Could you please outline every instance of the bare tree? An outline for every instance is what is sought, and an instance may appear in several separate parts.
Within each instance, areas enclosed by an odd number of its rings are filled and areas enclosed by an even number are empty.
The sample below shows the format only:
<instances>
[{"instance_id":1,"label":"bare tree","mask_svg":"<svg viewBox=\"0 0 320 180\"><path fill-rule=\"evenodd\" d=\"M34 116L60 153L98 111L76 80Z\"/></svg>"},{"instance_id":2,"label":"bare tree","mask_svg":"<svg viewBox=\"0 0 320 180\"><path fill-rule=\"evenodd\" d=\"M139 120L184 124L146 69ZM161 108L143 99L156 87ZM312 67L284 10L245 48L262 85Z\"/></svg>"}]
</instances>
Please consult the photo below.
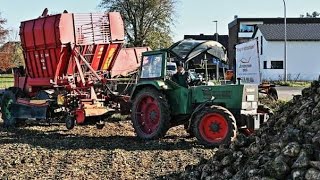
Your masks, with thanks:
<instances>
[{"instance_id":1,"label":"bare tree","mask_svg":"<svg viewBox=\"0 0 320 180\"><path fill-rule=\"evenodd\" d=\"M0 44L3 43L3 42L5 39L8 33L8 32L9 31L2 26L6 23L6 19L5 19L1 17L1 12L0 14Z\"/></svg>"},{"instance_id":2,"label":"bare tree","mask_svg":"<svg viewBox=\"0 0 320 180\"><path fill-rule=\"evenodd\" d=\"M19 30L15 29L8 29L8 33L6 39L6 40L11 42L13 41L17 42L15 41L20 41Z\"/></svg>"},{"instance_id":3,"label":"bare tree","mask_svg":"<svg viewBox=\"0 0 320 180\"><path fill-rule=\"evenodd\" d=\"M109 11L116 11L120 12L124 20L125 24L125 28L129 45L134 46L139 46L148 45L154 48L162 47L166 47L172 43L172 39L170 35L171 31L170 27L173 25L174 17L174 12L176 0L102 0L99 6Z\"/></svg>"}]
</instances>

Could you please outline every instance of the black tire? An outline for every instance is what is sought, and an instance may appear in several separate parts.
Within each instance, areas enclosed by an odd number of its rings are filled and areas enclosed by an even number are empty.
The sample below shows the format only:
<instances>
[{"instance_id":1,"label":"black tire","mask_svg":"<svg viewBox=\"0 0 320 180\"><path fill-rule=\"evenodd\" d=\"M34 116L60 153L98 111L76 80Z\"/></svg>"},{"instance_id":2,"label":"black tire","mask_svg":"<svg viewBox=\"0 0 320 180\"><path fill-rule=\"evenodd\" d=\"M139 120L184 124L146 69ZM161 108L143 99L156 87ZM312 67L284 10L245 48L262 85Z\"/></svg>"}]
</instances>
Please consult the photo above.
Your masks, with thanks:
<instances>
[{"instance_id":1,"label":"black tire","mask_svg":"<svg viewBox=\"0 0 320 180\"><path fill-rule=\"evenodd\" d=\"M268 91L268 96L272 99L276 101L278 100L278 95L277 91L274 87L270 87L270 89Z\"/></svg>"},{"instance_id":2,"label":"black tire","mask_svg":"<svg viewBox=\"0 0 320 180\"><path fill-rule=\"evenodd\" d=\"M189 128L189 122L188 120L185 124L184 122L184 128L189 135L189 137L194 137L195 136L192 129L191 128L190 126Z\"/></svg>"},{"instance_id":3,"label":"black tire","mask_svg":"<svg viewBox=\"0 0 320 180\"><path fill-rule=\"evenodd\" d=\"M96 128L100 130L104 128L105 124L104 120L103 122L102 120L102 116L99 116L97 117L98 121L96 123Z\"/></svg>"},{"instance_id":4,"label":"black tire","mask_svg":"<svg viewBox=\"0 0 320 180\"><path fill-rule=\"evenodd\" d=\"M166 133L170 127L170 111L168 103L164 94L152 88L147 87L143 89L138 92L133 101L132 111L131 115L131 119L137 136L142 139L145 140L158 139L164 137ZM146 116L143 116L141 109L146 98L149 98L150 102L146 104L145 112L148 112Z\"/></svg>"},{"instance_id":5,"label":"black tire","mask_svg":"<svg viewBox=\"0 0 320 180\"><path fill-rule=\"evenodd\" d=\"M11 108L13 103L17 102L16 101L16 97L14 93L10 90L6 90L4 94L3 93L1 108L2 112L3 126L6 128L11 128L16 126L16 118L13 117L12 114L13 109Z\"/></svg>"},{"instance_id":6,"label":"black tire","mask_svg":"<svg viewBox=\"0 0 320 180\"><path fill-rule=\"evenodd\" d=\"M68 115L65 120L66 128L69 130L73 129L75 125L75 118L72 116Z\"/></svg>"},{"instance_id":7,"label":"black tire","mask_svg":"<svg viewBox=\"0 0 320 180\"><path fill-rule=\"evenodd\" d=\"M229 144L235 140L237 131L236 121L234 117L230 111L223 107L219 106L212 106L210 107L206 107L198 112L193 120L192 127L193 132L195 136L201 144L210 147L216 147L222 144ZM210 126L207 125L210 123Z\"/></svg>"}]
</instances>

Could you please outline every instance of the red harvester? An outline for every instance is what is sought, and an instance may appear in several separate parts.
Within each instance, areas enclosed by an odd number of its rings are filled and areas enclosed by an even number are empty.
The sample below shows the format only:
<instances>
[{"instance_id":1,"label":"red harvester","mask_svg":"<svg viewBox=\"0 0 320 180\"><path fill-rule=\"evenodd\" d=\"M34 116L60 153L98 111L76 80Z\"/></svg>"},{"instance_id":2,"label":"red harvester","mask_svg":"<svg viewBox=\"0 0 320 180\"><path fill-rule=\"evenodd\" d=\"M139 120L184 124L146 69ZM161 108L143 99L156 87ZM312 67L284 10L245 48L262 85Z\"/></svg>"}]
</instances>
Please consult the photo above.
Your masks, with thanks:
<instances>
[{"instance_id":1,"label":"red harvester","mask_svg":"<svg viewBox=\"0 0 320 180\"><path fill-rule=\"evenodd\" d=\"M39 18L22 22L20 28L20 34L22 47L24 51L25 67L15 69L14 74L14 87L7 89L3 95L1 109L4 122L4 126L10 127L25 119L44 119L51 121L54 119L65 119L68 130L74 127L75 122L79 124L84 123L86 117L95 116L100 117L110 112L114 112L115 108L122 104L122 112L129 112L126 105L128 98L122 91L128 92L130 88L130 81L134 81L134 76L129 75L138 68L140 59L141 53L148 50L146 47L122 49L124 41L124 28L122 18L118 12L78 14L65 12L60 14L52 15L47 15L47 10L42 14ZM125 81L121 81L113 77L129 77Z\"/></svg>"}]
</instances>

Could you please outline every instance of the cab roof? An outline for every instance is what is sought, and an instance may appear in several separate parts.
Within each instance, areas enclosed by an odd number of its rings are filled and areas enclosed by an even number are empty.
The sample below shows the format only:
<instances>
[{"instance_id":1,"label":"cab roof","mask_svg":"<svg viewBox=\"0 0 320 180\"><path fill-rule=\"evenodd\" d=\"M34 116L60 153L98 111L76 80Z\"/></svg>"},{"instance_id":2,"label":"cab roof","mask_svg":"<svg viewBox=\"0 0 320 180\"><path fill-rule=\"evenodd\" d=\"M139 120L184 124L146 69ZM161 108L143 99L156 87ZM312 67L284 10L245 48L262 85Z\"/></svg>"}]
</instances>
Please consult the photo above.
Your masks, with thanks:
<instances>
[{"instance_id":1,"label":"cab roof","mask_svg":"<svg viewBox=\"0 0 320 180\"><path fill-rule=\"evenodd\" d=\"M228 61L227 60L226 48L221 44L219 42L213 41L196 40L192 39L185 39L180 41L179 41L168 48L169 51L183 61L186 62L192 59L202 53L206 52L210 54L224 62Z\"/></svg>"}]
</instances>

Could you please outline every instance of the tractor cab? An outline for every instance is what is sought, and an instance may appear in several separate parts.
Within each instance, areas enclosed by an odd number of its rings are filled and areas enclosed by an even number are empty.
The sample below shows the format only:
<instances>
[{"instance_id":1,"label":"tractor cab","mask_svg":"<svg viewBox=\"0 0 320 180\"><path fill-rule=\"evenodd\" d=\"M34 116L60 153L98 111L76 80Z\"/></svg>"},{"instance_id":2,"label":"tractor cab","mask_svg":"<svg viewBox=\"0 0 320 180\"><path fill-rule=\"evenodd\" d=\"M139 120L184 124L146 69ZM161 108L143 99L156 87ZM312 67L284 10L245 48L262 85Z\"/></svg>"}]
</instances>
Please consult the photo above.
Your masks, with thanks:
<instances>
[{"instance_id":1,"label":"tractor cab","mask_svg":"<svg viewBox=\"0 0 320 180\"><path fill-rule=\"evenodd\" d=\"M172 79L172 76L178 72L177 63L182 63L184 70L188 75L188 85L191 86L199 85L208 83L211 80L215 79L220 80L216 77L220 77L224 77L223 73L221 74L222 69L226 67L227 61L226 54L226 50L220 43L213 41L202 41L190 39L185 40L173 44L170 48L162 50L151 51L143 53L140 72L140 80L155 79L164 80ZM223 68L221 66L222 63ZM225 80L224 78L221 80Z\"/></svg>"}]
</instances>

